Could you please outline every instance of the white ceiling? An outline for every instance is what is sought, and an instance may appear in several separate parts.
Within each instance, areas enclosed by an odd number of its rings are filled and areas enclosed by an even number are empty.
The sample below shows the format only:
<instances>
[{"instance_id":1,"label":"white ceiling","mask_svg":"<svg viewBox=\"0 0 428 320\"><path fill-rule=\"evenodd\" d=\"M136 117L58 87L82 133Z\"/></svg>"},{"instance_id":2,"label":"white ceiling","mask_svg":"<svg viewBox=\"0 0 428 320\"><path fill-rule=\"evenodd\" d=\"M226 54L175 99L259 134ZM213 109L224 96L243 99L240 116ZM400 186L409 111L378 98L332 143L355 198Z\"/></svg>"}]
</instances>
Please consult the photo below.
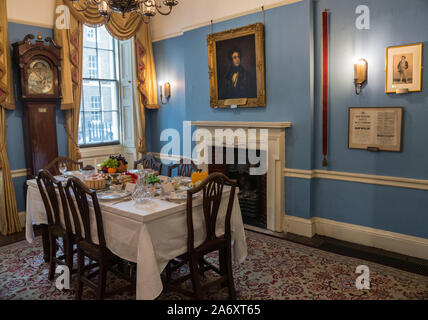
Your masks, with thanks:
<instances>
[{"instance_id":1,"label":"white ceiling","mask_svg":"<svg viewBox=\"0 0 428 320\"><path fill-rule=\"evenodd\" d=\"M152 24L152 33L154 41L181 34L184 31L210 24L211 19L216 22L237 16L261 10L262 5L267 9L277 6L300 1L302 0L178 0L179 4L169 16L156 16ZM55 18L54 13L56 0L7 0L8 21L27 24L49 28L53 27Z\"/></svg>"}]
</instances>

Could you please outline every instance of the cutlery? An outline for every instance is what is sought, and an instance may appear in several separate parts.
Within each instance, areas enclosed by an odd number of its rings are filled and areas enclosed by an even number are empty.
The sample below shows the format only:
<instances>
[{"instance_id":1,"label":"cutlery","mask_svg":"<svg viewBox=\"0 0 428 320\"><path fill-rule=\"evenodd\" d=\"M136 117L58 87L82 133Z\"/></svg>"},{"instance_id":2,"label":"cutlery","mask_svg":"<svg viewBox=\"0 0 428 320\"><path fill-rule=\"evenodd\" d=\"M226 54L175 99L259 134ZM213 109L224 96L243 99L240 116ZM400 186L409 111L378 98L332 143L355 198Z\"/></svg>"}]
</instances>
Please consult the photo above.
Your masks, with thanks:
<instances>
[{"instance_id":1,"label":"cutlery","mask_svg":"<svg viewBox=\"0 0 428 320\"><path fill-rule=\"evenodd\" d=\"M120 200L113 203L111 204L114 205L124 202L130 201L133 199L130 197L126 197L128 198L124 198Z\"/></svg>"}]
</instances>

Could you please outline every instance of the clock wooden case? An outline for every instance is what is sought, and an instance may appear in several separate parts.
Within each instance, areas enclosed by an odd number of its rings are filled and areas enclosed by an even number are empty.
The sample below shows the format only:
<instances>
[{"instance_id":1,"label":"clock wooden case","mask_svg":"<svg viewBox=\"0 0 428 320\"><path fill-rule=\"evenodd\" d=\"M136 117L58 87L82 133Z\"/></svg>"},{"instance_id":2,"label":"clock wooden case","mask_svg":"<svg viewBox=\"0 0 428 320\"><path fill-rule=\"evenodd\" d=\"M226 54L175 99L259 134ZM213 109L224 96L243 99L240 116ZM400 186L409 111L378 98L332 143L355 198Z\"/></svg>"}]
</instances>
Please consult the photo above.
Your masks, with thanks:
<instances>
[{"instance_id":1,"label":"clock wooden case","mask_svg":"<svg viewBox=\"0 0 428 320\"><path fill-rule=\"evenodd\" d=\"M40 34L34 44L32 41L35 37L30 34L25 37L23 41L17 42L13 44L14 54L14 61L19 65L21 89L21 100L24 105L24 128L26 139L26 152L28 165L31 171L31 176L37 175L38 171L43 168L58 156L56 121L56 108L61 98L60 76L61 66L61 47L57 46L51 38L46 38L44 42Z\"/></svg>"}]
</instances>

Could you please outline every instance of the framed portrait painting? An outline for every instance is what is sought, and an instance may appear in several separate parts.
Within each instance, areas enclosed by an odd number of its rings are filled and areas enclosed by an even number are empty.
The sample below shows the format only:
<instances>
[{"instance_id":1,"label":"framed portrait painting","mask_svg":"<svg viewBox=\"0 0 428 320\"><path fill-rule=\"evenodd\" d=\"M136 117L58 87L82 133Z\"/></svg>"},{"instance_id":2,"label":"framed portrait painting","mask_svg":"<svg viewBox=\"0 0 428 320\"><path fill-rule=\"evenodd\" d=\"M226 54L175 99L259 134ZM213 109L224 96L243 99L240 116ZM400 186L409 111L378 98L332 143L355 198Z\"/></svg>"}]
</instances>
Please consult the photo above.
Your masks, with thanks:
<instances>
[{"instance_id":1,"label":"framed portrait painting","mask_svg":"<svg viewBox=\"0 0 428 320\"><path fill-rule=\"evenodd\" d=\"M398 89L406 89L410 92L417 92L422 90L422 49L423 45L421 43L417 44L407 45L386 48L386 72L385 89L386 93L396 93Z\"/></svg>"},{"instance_id":2,"label":"framed portrait painting","mask_svg":"<svg viewBox=\"0 0 428 320\"><path fill-rule=\"evenodd\" d=\"M210 106L214 108L230 108L231 106L244 107L266 107L265 74L264 35L264 27L262 23L258 23L251 25L214 34L207 35L209 65L210 89Z\"/></svg>"}]
</instances>

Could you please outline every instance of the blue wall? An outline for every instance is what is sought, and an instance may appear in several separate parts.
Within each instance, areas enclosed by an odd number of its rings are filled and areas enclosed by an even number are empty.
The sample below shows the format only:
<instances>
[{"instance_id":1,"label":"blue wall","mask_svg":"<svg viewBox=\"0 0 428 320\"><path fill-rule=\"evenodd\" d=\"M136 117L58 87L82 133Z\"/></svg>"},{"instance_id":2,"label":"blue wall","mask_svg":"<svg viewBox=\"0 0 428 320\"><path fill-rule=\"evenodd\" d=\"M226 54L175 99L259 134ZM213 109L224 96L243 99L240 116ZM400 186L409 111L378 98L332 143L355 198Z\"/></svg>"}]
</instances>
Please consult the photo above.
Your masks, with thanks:
<instances>
[{"instance_id":1,"label":"blue wall","mask_svg":"<svg viewBox=\"0 0 428 320\"><path fill-rule=\"evenodd\" d=\"M24 135L23 122L24 112L23 105L19 99L20 91L19 76L17 67L13 62L14 76L15 101L16 109L12 111L6 111L7 133L7 141L9 158L11 170L16 170L28 168L26 161L24 146ZM42 37L53 37L53 30L39 27L14 23L8 23L10 42L12 44L18 41L22 41L26 34L32 34L37 35L38 31L42 32ZM58 105L57 112L57 117L56 121L58 138L58 154L62 156L67 156L67 136L64 128L65 120L65 112L60 110ZM24 190L26 178L24 177L14 178L14 184L19 211L25 211L25 194Z\"/></svg>"},{"instance_id":2,"label":"blue wall","mask_svg":"<svg viewBox=\"0 0 428 320\"><path fill-rule=\"evenodd\" d=\"M267 121L291 121L294 127L287 129L286 148L286 167L296 169L319 169L423 179L428 179L428 149L426 120L428 116L428 77L423 77L424 92L398 96L384 93L384 79L385 47L422 42L427 50L428 38L428 21L425 16L428 11L428 0L409 0L404 7L401 0L305 0L297 3L265 11L265 37L267 108L233 110L211 109L209 103L208 57L206 39L211 27L204 27L186 32L181 36L153 43L158 80L172 80L174 84L172 100L158 110L147 111L147 123L148 151L159 152L164 143L159 141L160 132L166 128L181 129L182 120ZM286 178L286 213L303 218L318 217L428 238L428 218L426 214L428 206L428 197L425 191L330 180ZM347 125L348 109L352 106L404 106L404 116L403 153L386 152L372 153L360 150L348 150L347 145ZM329 146L329 165L326 169L321 166L322 155L321 148L321 13L325 7L330 10L331 58ZM368 81L360 96L355 95L353 83L353 57L365 58L369 61ZM214 33L261 21L261 14L257 13L214 24ZM355 28L356 7L362 4L370 6L371 30L359 30ZM423 64L427 66L427 54Z\"/></svg>"}]
</instances>

